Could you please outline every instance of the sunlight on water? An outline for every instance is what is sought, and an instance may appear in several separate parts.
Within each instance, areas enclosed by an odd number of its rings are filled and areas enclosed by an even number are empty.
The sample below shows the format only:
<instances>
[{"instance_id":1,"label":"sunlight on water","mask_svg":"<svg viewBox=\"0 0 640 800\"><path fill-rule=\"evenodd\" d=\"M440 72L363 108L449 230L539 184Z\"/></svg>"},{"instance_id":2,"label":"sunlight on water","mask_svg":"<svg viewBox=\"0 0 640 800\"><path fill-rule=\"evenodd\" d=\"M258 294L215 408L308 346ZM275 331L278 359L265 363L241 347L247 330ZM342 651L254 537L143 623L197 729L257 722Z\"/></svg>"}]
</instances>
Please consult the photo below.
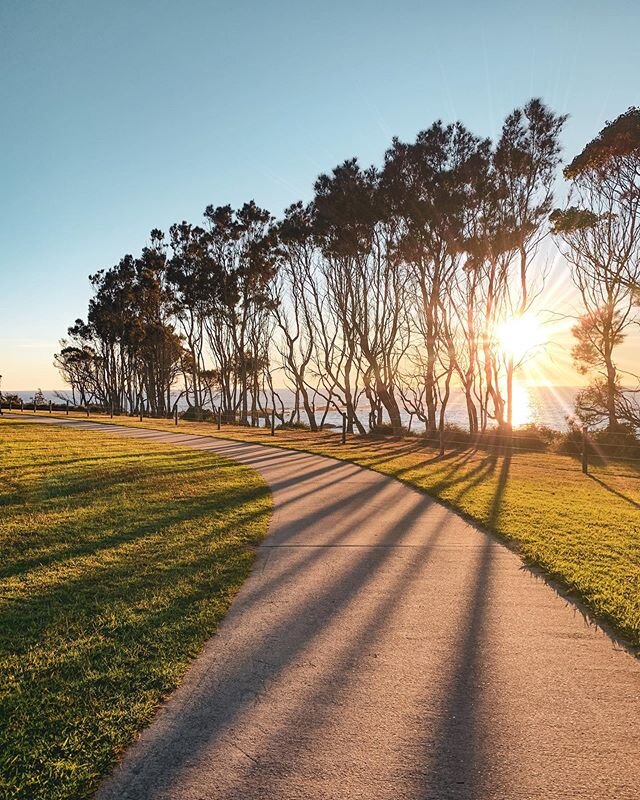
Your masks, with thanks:
<instances>
[{"instance_id":1,"label":"sunlight on water","mask_svg":"<svg viewBox=\"0 0 640 800\"><path fill-rule=\"evenodd\" d=\"M514 427L526 425L534 421L534 410L532 404L530 392L528 387L522 385L514 380L513 389L513 423Z\"/></svg>"}]
</instances>

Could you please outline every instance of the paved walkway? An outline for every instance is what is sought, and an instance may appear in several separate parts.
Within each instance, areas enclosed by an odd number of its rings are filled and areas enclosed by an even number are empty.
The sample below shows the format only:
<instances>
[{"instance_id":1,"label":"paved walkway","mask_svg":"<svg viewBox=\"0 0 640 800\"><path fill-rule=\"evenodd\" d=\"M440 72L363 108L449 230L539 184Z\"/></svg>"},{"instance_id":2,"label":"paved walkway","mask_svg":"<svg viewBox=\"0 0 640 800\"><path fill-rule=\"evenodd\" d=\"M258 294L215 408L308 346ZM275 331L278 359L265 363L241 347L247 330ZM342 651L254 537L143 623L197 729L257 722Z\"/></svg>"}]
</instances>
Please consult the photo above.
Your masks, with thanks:
<instances>
[{"instance_id":1,"label":"paved walkway","mask_svg":"<svg viewBox=\"0 0 640 800\"><path fill-rule=\"evenodd\" d=\"M640 663L585 621L578 611L527 570L513 553L428 497L380 474L322 457L229 441L72 421L72 426L211 450L255 467L272 486L274 518L253 570L222 625L185 677L184 681L97 795L102 800L449 800L549 800L637 800L640 790Z\"/></svg>"}]
</instances>

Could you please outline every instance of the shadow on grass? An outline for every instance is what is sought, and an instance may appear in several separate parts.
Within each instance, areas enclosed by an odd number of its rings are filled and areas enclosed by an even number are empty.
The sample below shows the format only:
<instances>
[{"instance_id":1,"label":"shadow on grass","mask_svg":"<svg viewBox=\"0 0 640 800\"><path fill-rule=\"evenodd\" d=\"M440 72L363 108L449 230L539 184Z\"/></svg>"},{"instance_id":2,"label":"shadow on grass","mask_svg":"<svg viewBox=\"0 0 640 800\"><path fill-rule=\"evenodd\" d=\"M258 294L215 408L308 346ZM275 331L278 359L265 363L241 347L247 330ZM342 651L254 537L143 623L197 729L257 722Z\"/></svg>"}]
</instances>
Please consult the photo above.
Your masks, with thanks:
<instances>
[{"instance_id":1,"label":"shadow on grass","mask_svg":"<svg viewBox=\"0 0 640 800\"><path fill-rule=\"evenodd\" d=\"M612 494L633 506L634 507L640 509L640 503L631 498L623 493L607 484L605 481L589 473L588 477L607 491Z\"/></svg>"}]
</instances>

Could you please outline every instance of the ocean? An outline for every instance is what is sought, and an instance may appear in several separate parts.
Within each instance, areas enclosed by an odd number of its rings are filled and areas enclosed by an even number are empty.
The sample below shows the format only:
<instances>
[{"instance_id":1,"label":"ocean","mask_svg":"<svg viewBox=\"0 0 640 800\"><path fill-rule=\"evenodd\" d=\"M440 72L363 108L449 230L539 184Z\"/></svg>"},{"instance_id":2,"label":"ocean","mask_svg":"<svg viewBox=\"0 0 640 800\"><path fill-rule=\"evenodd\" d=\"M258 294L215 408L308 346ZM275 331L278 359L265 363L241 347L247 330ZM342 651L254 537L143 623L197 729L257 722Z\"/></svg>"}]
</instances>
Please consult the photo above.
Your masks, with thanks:
<instances>
[{"instance_id":1,"label":"ocean","mask_svg":"<svg viewBox=\"0 0 640 800\"><path fill-rule=\"evenodd\" d=\"M519 426L530 424L543 425L560 431L567 430L567 417L572 417L574 400L579 388L570 386L532 386L515 383L514 388L514 425ZM467 417L463 394L454 392L448 406L447 419L448 423L467 427ZM33 400L34 390L16 390L4 389L3 394L16 394L26 402ZM286 408L291 408L293 404L293 395L287 388L279 391ZM341 424L341 415L335 411L330 411L327 415L326 422L335 425ZM42 390L46 400L60 400L53 390ZM361 403L361 418L366 424L367 418L367 406ZM403 412L403 421L405 425L409 423L409 413ZM319 397L316 402L316 409L323 407L324 401ZM420 423L414 419L412 426L414 430L419 429ZM178 408L184 408L186 404L181 402ZM66 395L65 390L60 390L60 395ZM300 418L305 421L304 415Z\"/></svg>"}]
</instances>

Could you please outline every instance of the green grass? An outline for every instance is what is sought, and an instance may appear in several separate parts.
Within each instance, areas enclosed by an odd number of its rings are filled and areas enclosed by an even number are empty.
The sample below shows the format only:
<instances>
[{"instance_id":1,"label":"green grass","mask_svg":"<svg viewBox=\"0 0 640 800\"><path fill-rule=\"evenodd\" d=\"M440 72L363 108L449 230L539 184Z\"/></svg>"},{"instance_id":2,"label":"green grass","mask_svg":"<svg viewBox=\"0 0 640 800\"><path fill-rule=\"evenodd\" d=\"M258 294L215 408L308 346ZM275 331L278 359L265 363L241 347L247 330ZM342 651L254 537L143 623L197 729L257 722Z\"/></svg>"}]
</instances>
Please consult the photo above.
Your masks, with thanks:
<instances>
[{"instance_id":1,"label":"green grass","mask_svg":"<svg viewBox=\"0 0 640 800\"><path fill-rule=\"evenodd\" d=\"M279 431L272 438L266 430L225 426L219 435L212 423L180 423L180 430L318 453L358 464L397 478L434 496L481 526L508 540L529 563L536 565L568 590L598 617L634 647L640 646L640 470L634 464L613 464L593 469L589 477L582 474L577 459L550 453L516 453L509 458L471 450L449 454L443 459L414 439L398 441L353 437L343 447L338 434ZM170 421L122 419L113 422L160 429L174 429Z\"/></svg>"},{"instance_id":2,"label":"green grass","mask_svg":"<svg viewBox=\"0 0 640 800\"><path fill-rule=\"evenodd\" d=\"M161 700L176 687L189 664L215 629L250 569L257 544L266 531L271 507L270 493L260 477L250 469L205 452L5 419L0 422L0 550L3 556L0 565L0 797L54 800L88 798L121 751L150 719Z\"/></svg>"}]
</instances>

